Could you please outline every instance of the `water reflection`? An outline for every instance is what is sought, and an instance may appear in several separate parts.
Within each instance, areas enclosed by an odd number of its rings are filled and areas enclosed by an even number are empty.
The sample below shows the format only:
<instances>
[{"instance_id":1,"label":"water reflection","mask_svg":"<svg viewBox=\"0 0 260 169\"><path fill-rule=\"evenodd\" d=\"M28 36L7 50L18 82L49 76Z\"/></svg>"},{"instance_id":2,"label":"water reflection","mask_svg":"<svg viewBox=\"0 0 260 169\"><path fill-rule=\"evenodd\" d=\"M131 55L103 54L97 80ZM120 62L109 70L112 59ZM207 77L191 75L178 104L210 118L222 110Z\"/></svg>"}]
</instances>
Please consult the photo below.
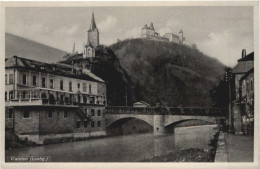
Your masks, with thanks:
<instances>
[{"instance_id":1,"label":"water reflection","mask_svg":"<svg viewBox=\"0 0 260 169\"><path fill-rule=\"evenodd\" d=\"M191 127L189 128L185 127L175 129L175 134L171 134L159 136L154 136L153 133L122 136L110 137L100 139L96 139L84 141L65 143L55 144L36 147L5 151L7 156L11 155L26 156L51 156L51 160L57 162L134 162L166 154L172 151L177 148L188 148L192 147L197 148L205 148L209 145L210 140L217 131L214 129L215 125L198 127Z\"/></svg>"}]
</instances>

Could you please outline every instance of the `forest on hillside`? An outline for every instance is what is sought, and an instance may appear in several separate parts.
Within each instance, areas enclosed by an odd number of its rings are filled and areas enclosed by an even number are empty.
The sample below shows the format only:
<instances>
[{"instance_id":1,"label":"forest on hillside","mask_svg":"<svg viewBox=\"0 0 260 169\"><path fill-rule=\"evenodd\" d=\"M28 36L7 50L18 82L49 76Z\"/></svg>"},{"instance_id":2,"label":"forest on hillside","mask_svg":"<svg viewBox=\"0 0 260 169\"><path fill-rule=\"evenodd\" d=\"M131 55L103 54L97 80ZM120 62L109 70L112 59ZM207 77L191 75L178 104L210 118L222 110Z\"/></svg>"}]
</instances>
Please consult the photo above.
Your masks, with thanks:
<instances>
[{"instance_id":1,"label":"forest on hillside","mask_svg":"<svg viewBox=\"0 0 260 169\"><path fill-rule=\"evenodd\" d=\"M114 44L110 46L119 59L122 66L132 79L132 87L130 85L132 101L138 101L143 100L153 105L158 101L167 106L211 106L215 105L214 94L213 90L219 85L220 81L224 74L225 66L218 61L205 55L195 48L174 43L154 41L142 39L131 39Z\"/></svg>"}]
</instances>

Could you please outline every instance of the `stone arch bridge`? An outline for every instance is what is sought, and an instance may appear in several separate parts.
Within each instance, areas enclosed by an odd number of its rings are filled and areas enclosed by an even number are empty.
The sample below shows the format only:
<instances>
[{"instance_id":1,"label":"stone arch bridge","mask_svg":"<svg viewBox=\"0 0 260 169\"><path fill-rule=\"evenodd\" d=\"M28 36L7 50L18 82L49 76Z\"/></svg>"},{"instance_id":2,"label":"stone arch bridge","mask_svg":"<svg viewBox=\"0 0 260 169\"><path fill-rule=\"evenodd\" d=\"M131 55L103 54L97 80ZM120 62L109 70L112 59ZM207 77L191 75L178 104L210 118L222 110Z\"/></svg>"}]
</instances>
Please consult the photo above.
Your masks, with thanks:
<instances>
[{"instance_id":1,"label":"stone arch bridge","mask_svg":"<svg viewBox=\"0 0 260 169\"><path fill-rule=\"evenodd\" d=\"M105 124L107 128L116 123L123 122L135 118L144 121L152 126L155 134L161 134L165 132L165 130L168 126L180 123L184 121L195 120L201 120L216 124L218 124L226 119L228 109L216 108L212 108L178 107L171 107L167 108L157 107L144 107L146 108L140 107L107 107L105 111Z\"/></svg>"}]
</instances>

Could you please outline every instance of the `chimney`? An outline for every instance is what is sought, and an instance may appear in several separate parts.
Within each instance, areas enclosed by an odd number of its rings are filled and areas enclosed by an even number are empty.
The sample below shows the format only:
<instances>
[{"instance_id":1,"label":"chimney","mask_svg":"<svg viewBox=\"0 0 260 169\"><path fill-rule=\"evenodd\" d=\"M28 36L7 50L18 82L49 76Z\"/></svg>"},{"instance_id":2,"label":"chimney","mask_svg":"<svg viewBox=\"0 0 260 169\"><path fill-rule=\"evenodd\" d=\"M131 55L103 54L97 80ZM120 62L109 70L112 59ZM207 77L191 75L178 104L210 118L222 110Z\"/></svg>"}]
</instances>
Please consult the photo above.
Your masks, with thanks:
<instances>
[{"instance_id":1,"label":"chimney","mask_svg":"<svg viewBox=\"0 0 260 169\"><path fill-rule=\"evenodd\" d=\"M242 52L242 57L243 59L246 55L246 49L243 49Z\"/></svg>"},{"instance_id":2,"label":"chimney","mask_svg":"<svg viewBox=\"0 0 260 169\"><path fill-rule=\"evenodd\" d=\"M17 58L17 56L14 56L15 60L15 65L18 65Z\"/></svg>"}]
</instances>

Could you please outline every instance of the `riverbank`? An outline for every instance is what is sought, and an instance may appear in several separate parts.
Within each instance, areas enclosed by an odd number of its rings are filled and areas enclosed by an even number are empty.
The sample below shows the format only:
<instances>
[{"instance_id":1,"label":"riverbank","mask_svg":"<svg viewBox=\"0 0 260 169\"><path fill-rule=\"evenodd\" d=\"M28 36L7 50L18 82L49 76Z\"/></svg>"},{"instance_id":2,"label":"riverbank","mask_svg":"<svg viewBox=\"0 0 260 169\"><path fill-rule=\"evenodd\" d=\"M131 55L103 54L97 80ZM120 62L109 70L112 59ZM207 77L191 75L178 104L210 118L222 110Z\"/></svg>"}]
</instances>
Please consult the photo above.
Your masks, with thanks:
<instances>
[{"instance_id":1,"label":"riverbank","mask_svg":"<svg viewBox=\"0 0 260 169\"><path fill-rule=\"evenodd\" d=\"M107 136L93 136L81 138L81 137L76 138L70 137L64 137L52 139L48 139L43 143L45 144L36 144L35 142L29 141L26 139L23 140L18 138L18 136L14 134L15 133L9 131L5 131L5 150L19 149L21 148L32 147L48 145L52 144L56 144L70 142L81 141L94 139L103 138Z\"/></svg>"},{"instance_id":2,"label":"riverbank","mask_svg":"<svg viewBox=\"0 0 260 169\"><path fill-rule=\"evenodd\" d=\"M211 141L208 148L203 148L205 149L199 148L193 148L176 150L172 152L165 155L153 157L152 159L148 159L141 161L144 162L214 162L217 145L219 134L219 132L215 134L213 139Z\"/></svg>"}]
</instances>

